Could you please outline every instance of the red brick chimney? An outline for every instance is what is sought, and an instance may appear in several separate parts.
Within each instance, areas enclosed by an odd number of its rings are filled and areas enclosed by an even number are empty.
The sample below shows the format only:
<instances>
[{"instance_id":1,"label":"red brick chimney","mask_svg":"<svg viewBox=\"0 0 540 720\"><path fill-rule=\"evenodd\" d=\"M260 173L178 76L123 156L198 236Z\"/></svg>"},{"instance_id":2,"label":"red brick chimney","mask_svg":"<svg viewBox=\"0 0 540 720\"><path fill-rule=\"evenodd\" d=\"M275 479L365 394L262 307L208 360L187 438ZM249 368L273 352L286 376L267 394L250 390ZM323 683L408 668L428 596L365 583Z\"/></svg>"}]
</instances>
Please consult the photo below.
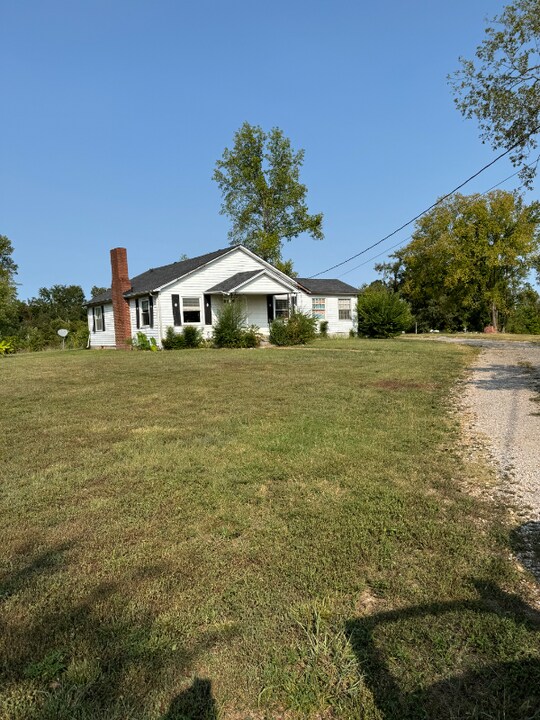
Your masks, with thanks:
<instances>
[{"instance_id":1,"label":"red brick chimney","mask_svg":"<svg viewBox=\"0 0 540 720\"><path fill-rule=\"evenodd\" d=\"M127 349L130 347L128 340L131 336L131 322L130 317L129 302L124 298L123 293L131 289L131 282L129 278L127 259L127 252L125 248L115 248L110 251L112 275L112 302L114 315L115 339L117 349Z\"/></svg>"}]
</instances>

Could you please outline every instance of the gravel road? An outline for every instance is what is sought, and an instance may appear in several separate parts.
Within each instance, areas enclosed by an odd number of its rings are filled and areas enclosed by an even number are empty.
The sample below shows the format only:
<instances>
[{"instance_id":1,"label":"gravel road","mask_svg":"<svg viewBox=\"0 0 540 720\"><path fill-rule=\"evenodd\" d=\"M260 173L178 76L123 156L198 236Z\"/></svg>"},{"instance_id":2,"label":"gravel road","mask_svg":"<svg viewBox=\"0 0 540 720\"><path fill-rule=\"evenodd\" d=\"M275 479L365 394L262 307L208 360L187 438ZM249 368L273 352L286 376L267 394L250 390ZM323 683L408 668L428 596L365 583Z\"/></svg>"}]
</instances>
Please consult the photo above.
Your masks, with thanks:
<instances>
[{"instance_id":1,"label":"gravel road","mask_svg":"<svg viewBox=\"0 0 540 720\"><path fill-rule=\"evenodd\" d=\"M463 406L467 413L472 432L482 436L500 478L498 491L515 513L519 523L516 534L523 546L518 555L523 563L529 568L540 583L540 346L530 343L494 341L481 339L464 341L468 344L480 346L482 350L471 368L471 373L464 387Z\"/></svg>"}]
</instances>

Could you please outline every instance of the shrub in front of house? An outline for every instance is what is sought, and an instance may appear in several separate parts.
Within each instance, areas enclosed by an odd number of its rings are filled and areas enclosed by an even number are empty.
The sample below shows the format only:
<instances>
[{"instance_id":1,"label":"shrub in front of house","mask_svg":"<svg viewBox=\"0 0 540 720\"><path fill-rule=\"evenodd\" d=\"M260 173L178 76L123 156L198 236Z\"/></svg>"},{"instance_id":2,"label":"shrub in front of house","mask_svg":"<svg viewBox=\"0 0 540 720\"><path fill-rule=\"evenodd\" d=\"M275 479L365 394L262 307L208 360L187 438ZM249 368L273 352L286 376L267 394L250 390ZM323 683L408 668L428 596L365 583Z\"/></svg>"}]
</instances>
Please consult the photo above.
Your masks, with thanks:
<instances>
[{"instance_id":1,"label":"shrub in front of house","mask_svg":"<svg viewBox=\"0 0 540 720\"><path fill-rule=\"evenodd\" d=\"M409 306L398 294L392 292L385 288L368 288L359 294L356 307L358 320L358 335L376 338L387 338L396 336L410 327L412 322L412 318Z\"/></svg>"},{"instance_id":2,"label":"shrub in front of house","mask_svg":"<svg viewBox=\"0 0 540 720\"><path fill-rule=\"evenodd\" d=\"M325 338L328 336L328 324L329 324L327 320L321 320L319 323L319 336Z\"/></svg>"},{"instance_id":3,"label":"shrub in front of house","mask_svg":"<svg viewBox=\"0 0 540 720\"><path fill-rule=\"evenodd\" d=\"M137 350L148 351L158 351L158 345L154 337L148 338L143 332L138 331L136 337L131 340L132 347Z\"/></svg>"},{"instance_id":4,"label":"shrub in front of house","mask_svg":"<svg viewBox=\"0 0 540 720\"><path fill-rule=\"evenodd\" d=\"M277 318L270 324L270 342L275 345L280 346L285 346L305 344L311 341L316 337L317 323L317 319L303 312L296 310L286 319Z\"/></svg>"},{"instance_id":5,"label":"shrub in front of house","mask_svg":"<svg viewBox=\"0 0 540 720\"><path fill-rule=\"evenodd\" d=\"M213 331L213 342L216 348L245 348L258 347L260 343L261 337L256 326L246 326L246 315L243 307L238 300L231 300L223 305L222 309L219 311Z\"/></svg>"},{"instance_id":6,"label":"shrub in front of house","mask_svg":"<svg viewBox=\"0 0 540 720\"><path fill-rule=\"evenodd\" d=\"M202 331L195 326L187 325L178 334L172 326L167 327L166 335L162 342L163 348L167 350L176 349L184 349L199 348L203 343Z\"/></svg>"}]
</instances>

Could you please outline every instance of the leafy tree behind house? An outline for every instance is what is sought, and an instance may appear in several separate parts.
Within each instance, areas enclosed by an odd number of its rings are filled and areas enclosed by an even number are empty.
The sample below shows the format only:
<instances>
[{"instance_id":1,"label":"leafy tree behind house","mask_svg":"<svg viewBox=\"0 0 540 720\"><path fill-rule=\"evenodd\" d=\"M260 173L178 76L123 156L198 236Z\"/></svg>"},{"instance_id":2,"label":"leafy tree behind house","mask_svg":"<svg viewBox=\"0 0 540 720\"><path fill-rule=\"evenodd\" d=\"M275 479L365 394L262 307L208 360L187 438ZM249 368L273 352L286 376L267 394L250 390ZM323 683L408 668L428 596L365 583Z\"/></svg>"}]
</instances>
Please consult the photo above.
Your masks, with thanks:
<instances>
[{"instance_id":1,"label":"leafy tree behind house","mask_svg":"<svg viewBox=\"0 0 540 720\"><path fill-rule=\"evenodd\" d=\"M18 324L18 307L16 287L14 280L18 269L12 257L13 251L13 247L11 242L7 236L0 235L0 337L10 335L16 331Z\"/></svg>"},{"instance_id":2,"label":"leafy tree behind house","mask_svg":"<svg viewBox=\"0 0 540 720\"><path fill-rule=\"evenodd\" d=\"M441 329L460 330L464 327L480 330L489 323L499 329L512 314L528 273L538 256L539 240L540 204L525 205L519 196L503 191L494 191L484 196L477 195L469 196L455 195L437 206L419 220L410 243L392 256L392 261L376 267L411 305L421 329Z\"/></svg>"},{"instance_id":3,"label":"leafy tree behind house","mask_svg":"<svg viewBox=\"0 0 540 720\"><path fill-rule=\"evenodd\" d=\"M540 125L540 0L516 0L506 6L501 14L493 19L485 31L486 37L476 50L476 61L460 58L461 68L451 78L457 107L466 118L476 118L479 124L482 139L490 143L494 149L514 149L510 157L515 165L522 168L521 177L527 185L531 184L536 172L536 165L525 167L532 151L537 147L536 135Z\"/></svg>"},{"instance_id":4,"label":"leafy tree behind house","mask_svg":"<svg viewBox=\"0 0 540 720\"><path fill-rule=\"evenodd\" d=\"M309 214L306 202L307 187L300 182L300 171L304 158L304 150L294 151L289 140L278 127L267 133L260 127L245 122L235 135L233 149L226 148L221 159L217 161L213 177L221 191L223 200L220 212L231 219L232 225L229 234L231 244L243 244L280 269L290 275L292 271L292 261L283 261L282 254L283 242L291 240L306 232L315 239L323 239L322 213Z\"/></svg>"}]
</instances>

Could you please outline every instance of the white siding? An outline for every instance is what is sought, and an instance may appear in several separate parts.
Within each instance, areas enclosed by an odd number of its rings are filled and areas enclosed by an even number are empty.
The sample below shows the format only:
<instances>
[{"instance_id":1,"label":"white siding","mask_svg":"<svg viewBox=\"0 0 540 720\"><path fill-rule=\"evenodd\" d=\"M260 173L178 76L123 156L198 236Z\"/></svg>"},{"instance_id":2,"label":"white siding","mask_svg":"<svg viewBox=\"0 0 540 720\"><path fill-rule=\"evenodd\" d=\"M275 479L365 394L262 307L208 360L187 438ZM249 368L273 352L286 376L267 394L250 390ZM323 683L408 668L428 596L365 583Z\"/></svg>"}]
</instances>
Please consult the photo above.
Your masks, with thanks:
<instances>
[{"instance_id":1,"label":"white siding","mask_svg":"<svg viewBox=\"0 0 540 720\"><path fill-rule=\"evenodd\" d=\"M290 292L294 292L292 288L290 290L285 286L267 276L264 276L257 278L243 286L238 290L238 294L281 294Z\"/></svg>"},{"instance_id":2,"label":"white siding","mask_svg":"<svg viewBox=\"0 0 540 720\"><path fill-rule=\"evenodd\" d=\"M105 331L93 332L93 316L92 307L88 307L88 323L90 334L90 345L92 348L109 347L115 347L116 343L115 338L114 319L112 303L104 304L104 309Z\"/></svg>"},{"instance_id":3,"label":"white siding","mask_svg":"<svg viewBox=\"0 0 540 720\"><path fill-rule=\"evenodd\" d=\"M156 310L159 305L159 313L155 311L155 316L160 318L160 325L161 337L165 336L167 326L173 326L172 295L177 293L181 297L200 297L201 319L200 327L204 329L204 312L203 295L207 290L237 273L266 268L257 259L248 255L238 248L237 250L216 260L207 266L197 270L190 275L165 287L161 292L156 303ZM219 297L214 295L212 299L212 312L213 322L215 321L216 313L221 304ZM209 334L208 326L205 330L205 334Z\"/></svg>"},{"instance_id":4,"label":"white siding","mask_svg":"<svg viewBox=\"0 0 540 720\"><path fill-rule=\"evenodd\" d=\"M339 297L344 298L349 298L351 303L351 320L339 320L338 301L338 296L308 295L299 291L298 296L298 308L304 312L312 314L312 301L313 297L325 297L326 310L324 319L328 321L328 334L344 334L348 335L350 330L353 329L354 308L356 296L351 296L343 295Z\"/></svg>"},{"instance_id":5,"label":"white siding","mask_svg":"<svg viewBox=\"0 0 540 720\"><path fill-rule=\"evenodd\" d=\"M139 303L139 307L142 300L146 300L150 297L147 295L135 299L131 298L129 302L130 308L130 314L132 334L132 338L136 338L138 332L143 332L149 340L152 336L160 347L161 345L161 339L160 332L158 304L155 297L154 300L154 316L153 327L145 326L141 326L137 329L137 313L136 311L137 299ZM142 318L142 314L139 309L139 317Z\"/></svg>"}]
</instances>

